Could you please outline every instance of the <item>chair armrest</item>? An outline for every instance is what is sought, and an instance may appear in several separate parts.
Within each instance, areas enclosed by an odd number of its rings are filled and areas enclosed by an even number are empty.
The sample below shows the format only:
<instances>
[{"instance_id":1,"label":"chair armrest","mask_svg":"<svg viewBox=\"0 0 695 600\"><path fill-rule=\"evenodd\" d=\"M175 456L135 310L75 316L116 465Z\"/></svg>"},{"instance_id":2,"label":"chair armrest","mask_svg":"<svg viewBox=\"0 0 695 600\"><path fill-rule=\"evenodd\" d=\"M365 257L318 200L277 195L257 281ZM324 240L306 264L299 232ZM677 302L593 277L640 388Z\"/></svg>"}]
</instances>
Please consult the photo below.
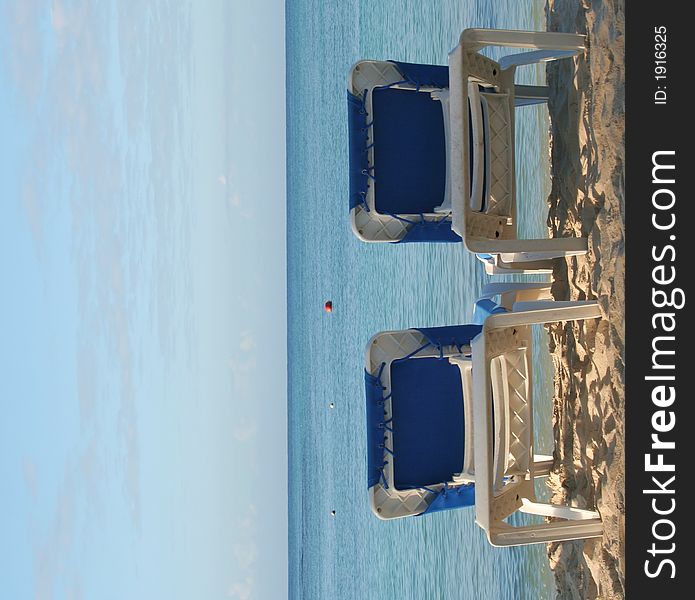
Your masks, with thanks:
<instances>
[{"instance_id":1,"label":"chair armrest","mask_svg":"<svg viewBox=\"0 0 695 600\"><path fill-rule=\"evenodd\" d=\"M501 300L499 304L511 310L516 302L524 301L553 300L550 292L551 286L550 282L528 283L501 282L499 283L490 283L484 286L482 290L482 294L478 299L491 299L496 296L501 296Z\"/></svg>"},{"instance_id":2,"label":"chair armrest","mask_svg":"<svg viewBox=\"0 0 695 600\"><path fill-rule=\"evenodd\" d=\"M541 50L569 50L580 51L586 48L584 35L569 33L524 31L520 30L485 29L479 28L465 29L460 36L460 43L466 47L477 49L487 46L501 46L517 48L529 48Z\"/></svg>"},{"instance_id":3,"label":"chair armrest","mask_svg":"<svg viewBox=\"0 0 695 600\"><path fill-rule=\"evenodd\" d=\"M516 67L572 57L578 54L579 50L539 50L503 56L499 61L500 67L505 70L512 66Z\"/></svg>"},{"instance_id":4,"label":"chair armrest","mask_svg":"<svg viewBox=\"0 0 695 600\"><path fill-rule=\"evenodd\" d=\"M558 321L577 320L600 318L602 314L597 301L576 301L572 302L550 301L538 301L536 302L516 302L513 307L513 312L500 314L493 314L486 319L484 328L503 328L513 326L553 323Z\"/></svg>"},{"instance_id":5,"label":"chair armrest","mask_svg":"<svg viewBox=\"0 0 695 600\"><path fill-rule=\"evenodd\" d=\"M542 543L554 541L565 541L588 538L599 537L603 536L603 525L601 519L589 519L576 521L561 521L516 527L503 522L496 522L494 527L487 532L489 542L494 546L507 546L534 543Z\"/></svg>"},{"instance_id":6,"label":"chair armrest","mask_svg":"<svg viewBox=\"0 0 695 600\"><path fill-rule=\"evenodd\" d=\"M490 254L526 254L525 260L542 260L574 254L586 253L588 248L587 237L567 237L532 239L507 239L477 238L464 237L464 242L468 250L475 253ZM523 257L514 257L518 261Z\"/></svg>"},{"instance_id":7,"label":"chair armrest","mask_svg":"<svg viewBox=\"0 0 695 600\"><path fill-rule=\"evenodd\" d=\"M538 261L510 262L505 262L499 254L485 254L483 255L477 255L479 260L484 264L485 273L488 275L529 274L553 273L553 259Z\"/></svg>"}]
</instances>

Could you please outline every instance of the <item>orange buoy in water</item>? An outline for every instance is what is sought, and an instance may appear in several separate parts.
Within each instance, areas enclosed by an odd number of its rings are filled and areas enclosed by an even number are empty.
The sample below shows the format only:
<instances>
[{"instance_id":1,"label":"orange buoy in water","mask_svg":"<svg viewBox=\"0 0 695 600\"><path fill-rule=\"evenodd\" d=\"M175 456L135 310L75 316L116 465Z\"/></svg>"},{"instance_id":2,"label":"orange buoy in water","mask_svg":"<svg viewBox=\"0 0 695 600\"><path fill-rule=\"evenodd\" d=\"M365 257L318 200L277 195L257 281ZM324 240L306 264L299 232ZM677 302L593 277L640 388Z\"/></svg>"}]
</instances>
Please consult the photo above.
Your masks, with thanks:
<instances>
[{"instance_id":1,"label":"orange buoy in water","mask_svg":"<svg viewBox=\"0 0 695 600\"><path fill-rule=\"evenodd\" d=\"M332 301L328 300L330 301L326 301L324 307L325 312L330 313L331 313L333 308Z\"/></svg>"}]
</instances>

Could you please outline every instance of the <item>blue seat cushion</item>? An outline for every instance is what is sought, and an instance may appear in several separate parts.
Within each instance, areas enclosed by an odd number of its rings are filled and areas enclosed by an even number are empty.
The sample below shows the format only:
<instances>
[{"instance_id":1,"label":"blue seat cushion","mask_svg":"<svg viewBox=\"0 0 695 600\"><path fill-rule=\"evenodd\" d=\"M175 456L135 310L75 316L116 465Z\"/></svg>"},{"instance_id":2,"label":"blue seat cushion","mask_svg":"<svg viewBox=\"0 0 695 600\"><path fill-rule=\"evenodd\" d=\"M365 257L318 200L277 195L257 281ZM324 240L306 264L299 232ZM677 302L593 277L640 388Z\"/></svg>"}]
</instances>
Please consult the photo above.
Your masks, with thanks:
<instances>
[{"instance_id":1,"label":"blue seat cushion","mask_svg":"<svg viewBox=\"0 0 695 600\"><path fill-rule=\"evenodd\" d=\"M453 475L461 472L463 467L464 447L464 401L459 368L444 359L432 358L411 358L394 362L390 365L392 411L394 484L397 489L405 489L450 481Z\"/></svg>"},{"instance_id":2,"label":"blue seat cushion","mask_svg":"<svg viewBox=\"0 0 695 600\"><path fill-rule=\"evenodd\" d=\"M478 299L474 306L473 323L481 325L484 324L486 318L494 314L507 313L507 309L499 305L495 302L489 299Z\"/></svg>"},{"instance_id":3,"label":"blue seat cushion","mask_svg":"<svg viewBox=\"0 0 695 600\"><path fill-rule=\"evenodd\" d=\"M390 88L377 89L372 94L373 120L375 195L376 212L390 214L409 214L432 213L444 200L446 169L446 161L444 127L441 103L431 98L429 93Z\"/></svg>"}]
</instances>

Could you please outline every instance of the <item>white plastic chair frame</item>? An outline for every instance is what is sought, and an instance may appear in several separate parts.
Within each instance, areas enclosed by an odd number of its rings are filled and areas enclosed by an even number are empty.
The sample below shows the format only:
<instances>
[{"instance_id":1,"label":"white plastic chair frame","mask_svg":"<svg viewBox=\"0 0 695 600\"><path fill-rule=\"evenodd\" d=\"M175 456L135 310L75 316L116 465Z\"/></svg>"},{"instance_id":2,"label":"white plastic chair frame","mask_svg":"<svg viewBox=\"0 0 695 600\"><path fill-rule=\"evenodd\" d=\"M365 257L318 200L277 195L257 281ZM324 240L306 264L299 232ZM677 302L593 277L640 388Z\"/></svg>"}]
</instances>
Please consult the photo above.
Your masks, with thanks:
<instances>
[{"instance_id":1,"label":"white plastic chair frame","mask_svg":"<svg viewBox=\"0 0 695 600\"><path fill-rule=\"evenodd\" d=\"M441 91L441 88L422 85L418 88L410 83L400 83L404 79L395 64L387 61L361 60L352 67L348 76L347 88L353 95L361 97L367 89L364 101L367 114L371 120L373 114L372 97L373 90L378 87L389 86L398 89L419 90L420 93L431 93ZM375 205L375 190L379 181L369 180L365 200L369 210L360 205L350 210L351 225L353 232L361 241L371 243L401 241L410 228L409 224L390 215L377 212ZM370 168L374 166L374 151L372 146L374 142L373 128L368 129L368 149L367 158ZM422 217L428 221L439 221L449 216L441 213L425 213ZM420 215L403 214L398 215L408 220L421 219Z\"/></svg>"},{"instance_id":2,"label":"white plastic chair frame","mask_svg":"<svg viewBox=\"0 0 695 600\"><path fill-rule=\"evenodd\" d=\"M601 314L597 302L561 302L533 301L514 303L513 312L492 315L485 320L482 332L471 342L473 369L473 413L476 522L485 530L490 544L504 546L570 540L603 536L603 526L599 515L596 511L536 502L533 478L549 474L552 463L550 457L533 456L531 380L531 325L559 321L598 318ZM503 520L516 511L566 520L515 527ZM529 375L521 386L508 372L518 368L520 355ZM461 365L455 356L449 362Z\"/></svg>"},{"instance_id":3,"label":"white plastic chair frame","mask_svg":"<svg viewBox=\"0 0 695 600\"><path fill-rule=\"evenodd\" d=\"M443 211L416 215L404 213L397 215L407 221L395 218L391 215L377 212L375 205L375 191L379 181L369 180L365 200L368 210L361 205L351 209L350 217L353 233L362 241L370 243L401 241L411 226L408 221L423 219L436 222L451 218L449 213ZM444 139L449 140L448 91L441 88L423 85L418 87L408 83L402 83L402 75L393 63L386 61L363 60L356 63L349 72L347 86L351 94L361 97L367 91L364 99L367 115L373 115L372 93L375 88L385 86L428 93L442 102L446 135ZM547 262L527 264L523 267L505 262L495 257L486 261L486 270L489 274L535 272L542 268L548 272L552 272L552 265ZM547 101L547 88L543 86L520 85L515 87L514 103L519 106ZM369 127L367 160L370 167L374 167L373 129ZM450 167L450 145L447 140L447 196L451 179L448 174ZM482 170L478 179L483 179ZM480 117L480 106L476 114ZM491 94L482 94L486 98Z\"/></svg>"},{"instance_id":4,"label":"white plastic chair frame","mask_svg":"<svg viewBox=\"0 0 695 600\"><path fill-rule=\"evenodd\" d=\"M432 499L432 493L423 488L397 489L394 482L393 456L385 448L383 458L385 465L383 469L383 479L369 489L370 506L374 515L383 520L387 520L417 515L425 511ZM374 374L378 372L382 363L386 363L381 376L381 383L384 387L384 405L385 419L391 419L393 415L391 397L391 363L397 358L406 356L422 347L427 341L423 334L415 329L396 331L387 331L378 333L368 342L365 360L365 367L368 372ZM464 401L465 440L464 455L464 468L460 478L455 477L447 484L452 487L468 483L473 479L465 476L473 471L472 402ZM461 356L459 349L453 346L444 346L441 353L438 348L430 347L420 351L416 358ZM461 369L464 388L464 398L470 398L472 393L471 365L469 357L467 370L465 364ZM384 428L384 447L393 448L393 433ZM427 486L430 490L438 492L445 486L443 481L441 484ZM461 348L465 354L469 348Z\"/></svg>"},{"instance_id":5,"label":"white plastic chair frame","mask_svg":"<svg viewBox=\"0 0 695 600\"><path fill-rule=\"evenodd\" d=\"M553 272L553 264L551 259L532 261L525 260L520 262L513 261L509 262L504 261L502 255L492 254L477 254L477 258L483 263L486 275L526 274L549 274Z\"/></svg>"},{"instance_id":6,"label":"white plastic chair frame","mask_svg":"<svg viewBox=\"0 0 695 600\"><path fill-rule=\"evenodd\" d=\"M465 403L465 451L463 471L446 484L452 487L474 482L476 487L476 522L484 529L491 544L498 546L516 545L594 537L601 537L603 529L598 512L536 502L532 479L549 475L554 457L533 454L533 425L531 386L531 324L601 317L597 302L550 302L550 286L546 283L491 283L483 289L483 298L499 297L499 303L514 312L492 315L486 319L481 332L461 354L455 347L443 347L443 355L460 369ZM379 519L393 519L422 513L430 503L432 493L419 489L399 490L394 487L392 458L384 452L386 485L381 481L369 489L371 510ZM387 400L384 407L387 419L392 416L390 393L390 364L395 357L407 355L424 344L424 336L415 330L377 333L368 344L365 368L374 374L383 362L387 363L381 374ZM562 518L566 521L514 527L503 520L517 510L537 515ZM439 356L439 350L429 348L421 356ZM392 447L392 432L386 431L386 447ZM443 483L429 488L439 492Z\"/></svg>"},{"instance_id":7,"label":"white plastic chair frame","mask_svg":"<svg viewBox=\"0 0 695 600\"><path fill-rule=\"evenodd\" d=\"M450 116L449 143L451 166L450 177L453 230L461 236L467 249L478 254L489 254L495 257L487 263L491 272L509 272L506 267L525 271L553 269L551 259L586 253L587 238L517 239L514 165L514 117L515 97L514 74L517 66L571 57L585 50L585 39L583 35L560 33L478 29L468 29L461 34L460 43L449 55L449 112ZM490 96L497 100L497 107L489 116L489 146L495 155L491 160L490 178L491 194L494 198L494 212L481 212L473 210L470 203L472 176L475 196L476 174L480 169L475 154L473 174L469 172L469 135L475 148L482 147L483 140L475 111L472 132L469 127L469 101L473 112L478 108L478 85L494 87L498 93ZM480 54L479 50L489 45L536 49L535 51L507 56L497 62Z\"/></svg>"},{"instance_id":8,"label":"white plastic chair frame","mask_svg":"<svg viewBox=\"0 0 695 600\"><path fill-rule=\"evenodd\" d=\"M387 399L384 406L387 420L392 418L390 370L394 358L408 355L426 343L425 337L416 329L382 332L374 336L367 345L365 361L365 367L368 372L374 374L379 371L382 363L386 364L382 372L381 381L385 388L384 395ZM393 461L385 449L383 458L386 464L383 471L385 484L381 481L370 489L370 505L373 512L378 518L385 520L419 514L426 509L431 499L431 493L423 489L398 490L394 484ZM470 349L462 355L457 347L442 347L442 356L446 358L457 356L461 370L464 402L465 441L463 470L447 483L451 487L474 482L474 466L472 397L473 391ZM552 299L549 283L491 283L483 287L481 298L497 298L500 305L511 310L515 302ZM417 358L440 357L439 349L431 347L420 351ZM385 429L385 447L393 448L392 433ZM443 484L428 486L435 491L440 491ZM549 459L552 465L552 457L542 457L538 460Z\"/></svg>"}]
</instances>

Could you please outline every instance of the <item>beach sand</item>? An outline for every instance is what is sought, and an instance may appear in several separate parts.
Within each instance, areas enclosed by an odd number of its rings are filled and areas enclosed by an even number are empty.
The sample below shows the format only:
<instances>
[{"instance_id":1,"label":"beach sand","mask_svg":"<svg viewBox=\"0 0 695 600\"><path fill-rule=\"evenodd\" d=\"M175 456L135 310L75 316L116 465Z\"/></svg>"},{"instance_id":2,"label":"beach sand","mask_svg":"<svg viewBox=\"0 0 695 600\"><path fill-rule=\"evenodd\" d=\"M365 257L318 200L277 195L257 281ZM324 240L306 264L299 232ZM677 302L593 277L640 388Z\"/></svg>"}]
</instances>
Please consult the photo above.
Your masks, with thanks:
<instances>
[{"instance_id":1,"label":"beach sand","mask_svg":"<svg viewBox=\"0 0 695 600\"><path fill-rule=\"evenodd\" d=\"M548 221L552 235L588 235L589 254L558 262L553 275L553 293L556 300L598 298L605 319L561 324L550 328L550 348L556 368L554 417L553 421L559 468L549 479L555 502L566 502L582 508L598 507L604 523L603 539L548 544L548 554L556 579L558 598L623 598L625 591L624 543L625 491L624 468L624 300L624 8L623 1L547 0L547 30L588 33L589 51L575 62L565 60L549 64L547 73L550 92L552 188Z\"/></svg>"}]
</instances>

